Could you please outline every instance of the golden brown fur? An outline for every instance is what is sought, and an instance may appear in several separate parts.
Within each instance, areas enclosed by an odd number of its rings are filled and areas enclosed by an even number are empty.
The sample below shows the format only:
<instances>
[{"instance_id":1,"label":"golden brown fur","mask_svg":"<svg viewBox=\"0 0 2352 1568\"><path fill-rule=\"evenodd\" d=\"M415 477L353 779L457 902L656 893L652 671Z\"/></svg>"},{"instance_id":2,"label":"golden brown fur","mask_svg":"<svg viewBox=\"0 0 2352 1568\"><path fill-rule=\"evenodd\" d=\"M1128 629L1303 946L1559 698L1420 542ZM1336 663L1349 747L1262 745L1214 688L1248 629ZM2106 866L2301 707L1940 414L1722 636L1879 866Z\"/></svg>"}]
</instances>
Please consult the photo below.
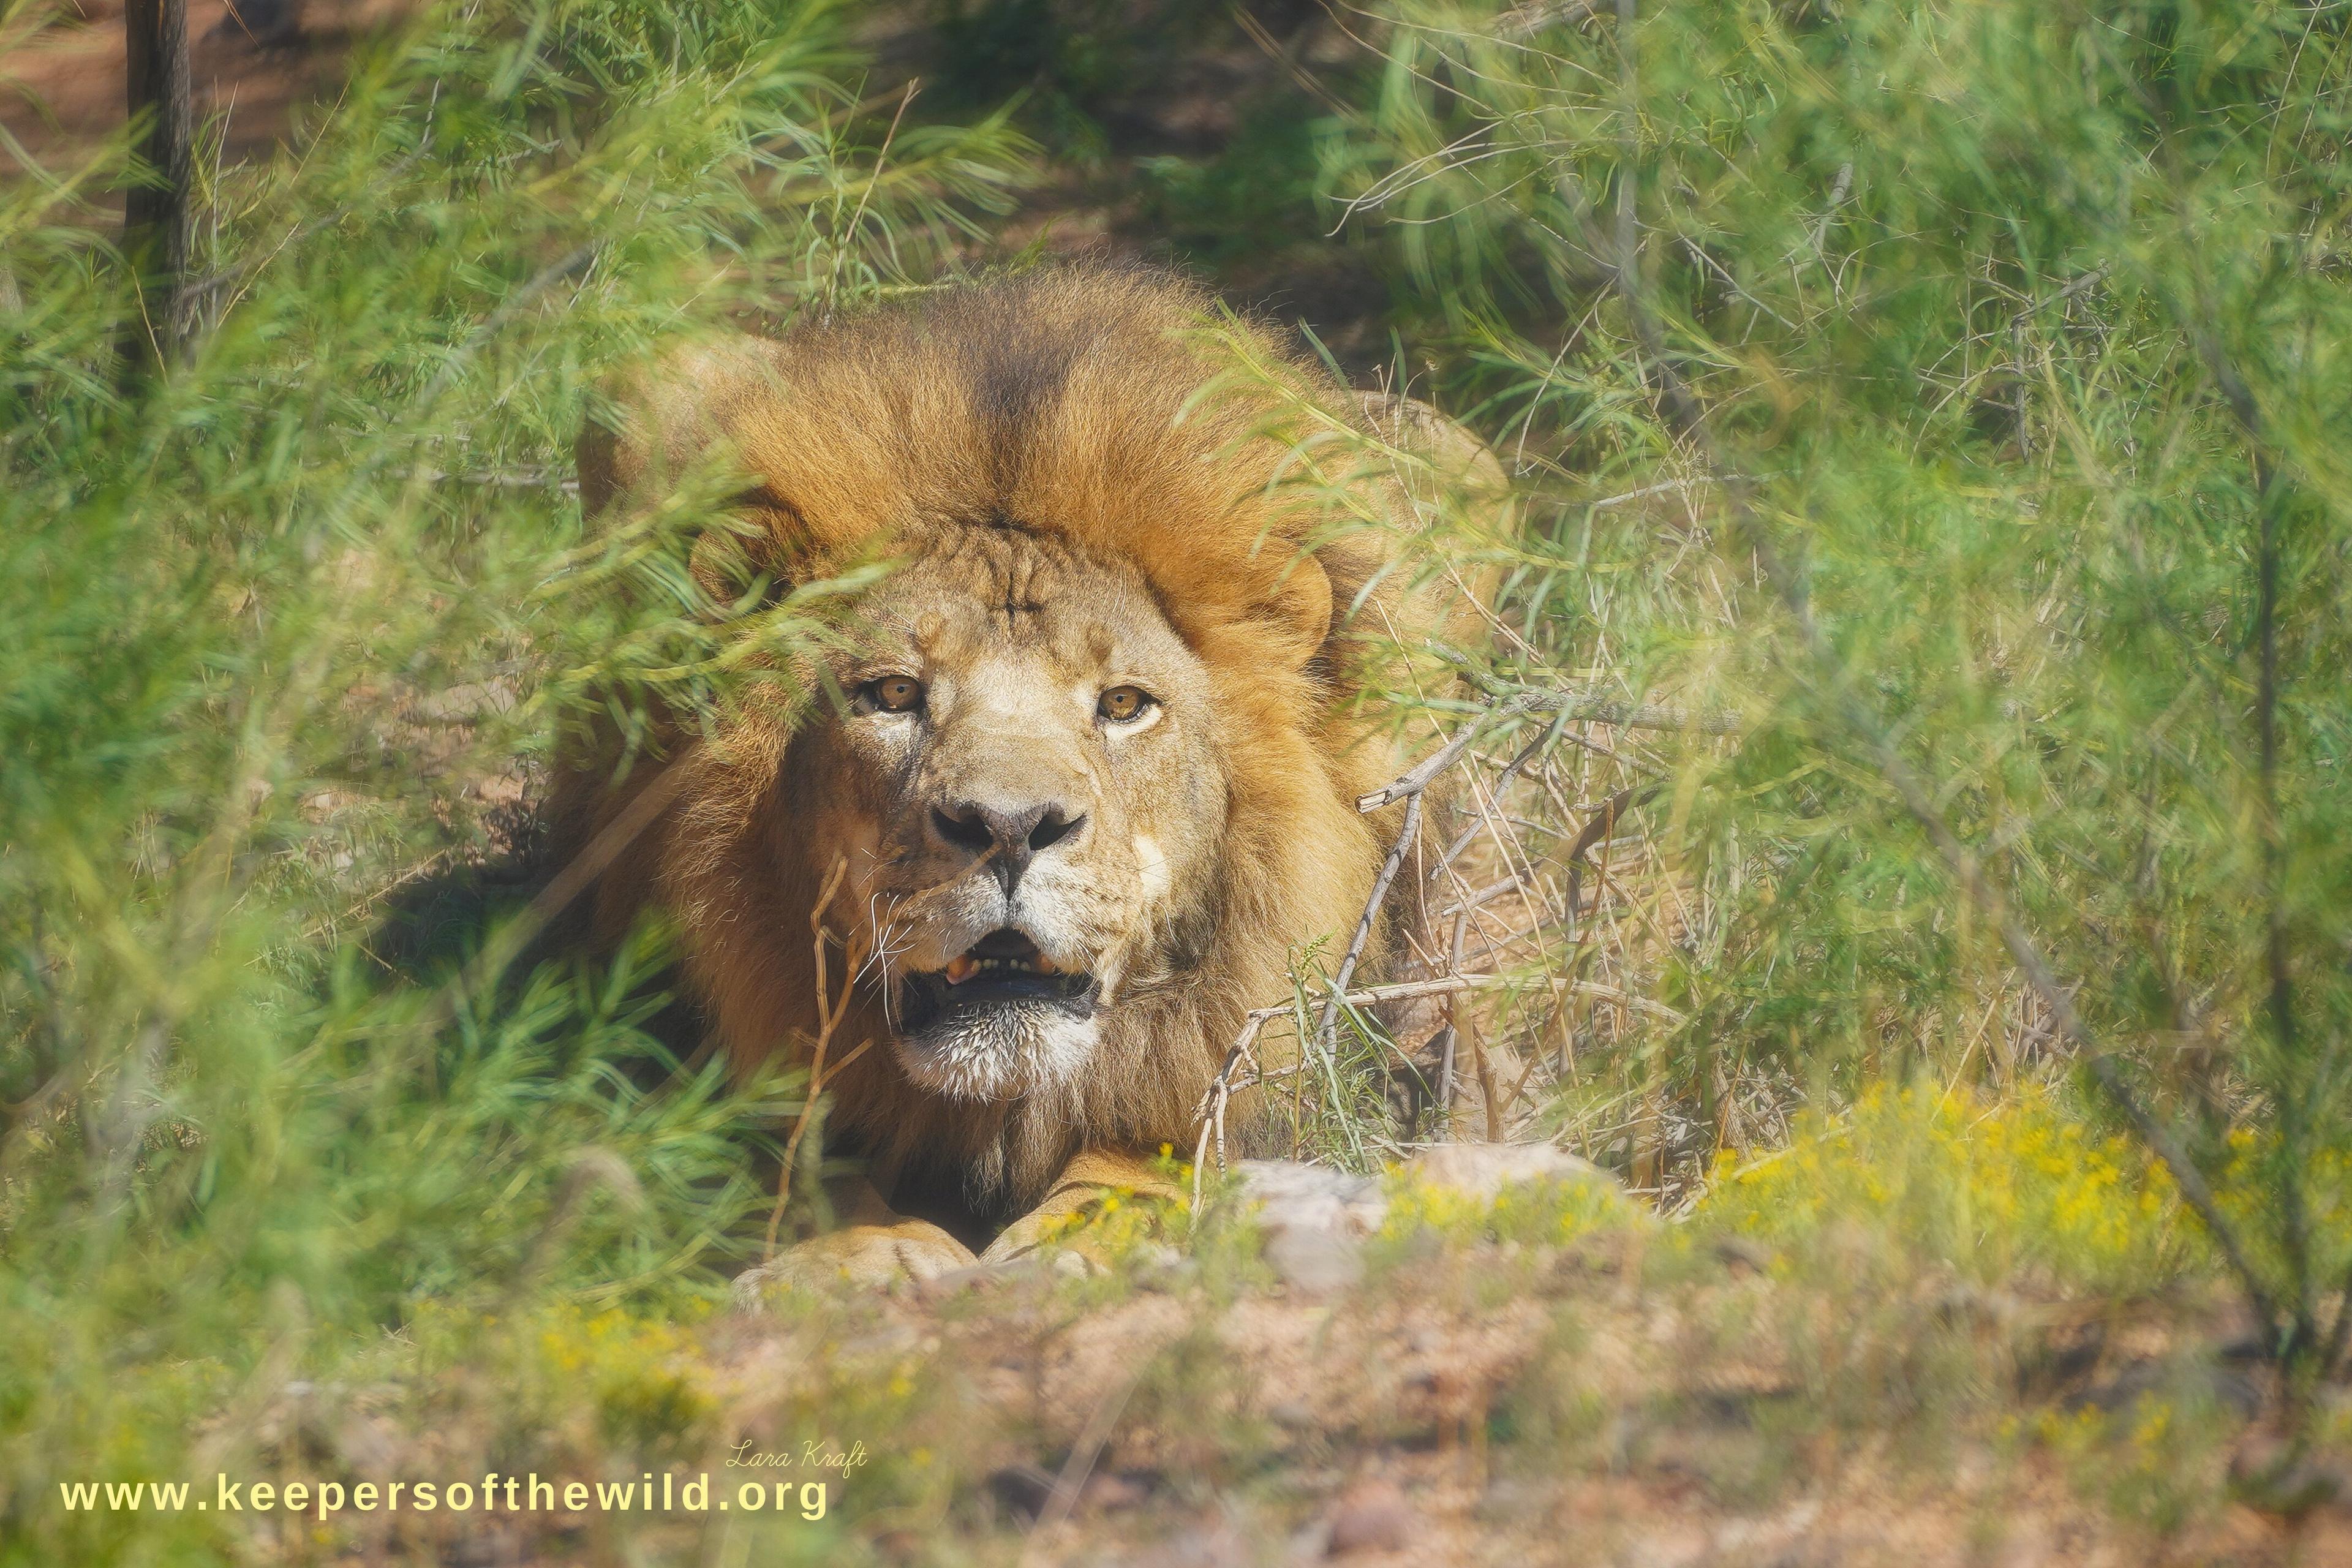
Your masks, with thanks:
<instances>
[{"instance_id":1,"label":"golden brown fur","mask_svg":"<svg viewBox=\"0 0 2352 1568\"><path fill-rule=\"evenodd\" d=\"M1213 823L1167 831L1210 837L1195 864L1113 941L1129 976L1082 1068L1007 1098L960 1098L924 1088L892 1049L887 963L854 992L832 1051L877 1041L834 1083L829 1138L868 1157L880 1190L958 1187L974 1212L1000 1219L1032 1206L1080 1148L1190 1144L1192 1110L1249 1006L1286 994L1293 956L1316 939L1345 945L1394 822L1358 815L1354 799L1394 773L1392 749L1351 703L1378 632L1410 631L1423 615L1388 568L1409 510L1391 479L1367 468L1350 485L1358 507L1397 526L1339 529L1329 498L1299 494L1295 443L1314 423L1362 431L1366 405L1242 327L1223 345L1200 333L1211 303L1194 289L1151 274L1052 271L949 290L921 301L684 357L630 395L625 430L583 438L582 494L591 510L642 503L719 441L759 483L741 501L752 565L802 582L877 553L914 559L908 579L1005 597L1002 626L1018 632L1022 574L1059 575L1114 630L1163 617L1203 674L1185 742L1223 797ZM691 982L726 1047L743 1060L806 1048L816 1024L810 912L836 859L856 861L827 921L845 940L861 919L888 950L893 891L877 791L827 728L854 721L821 703L796 734L782 697L742 703L715 739L666 733L667 758L611 784L613 758L593 748L568 759L558 794L560 829L575 852L612 826L654 779L663 805L623 847L595 893L599 928L615 932L648 903L667 906L683 927ZM1173 807L1141 796L1100 805L1139 836ZM1229 374L1234 344L1272 366L1286 391ZM937 614L908 612L908 645L939 637ZM727 535L696 554L698 574L718 573ZM1438 437L1441 462L1467 467L1473 448ZM1085 637L1069 631L1053 657L1084 661ZM1118 858L1125 840L1081 852Z\"/></svg>"}]
</instances>

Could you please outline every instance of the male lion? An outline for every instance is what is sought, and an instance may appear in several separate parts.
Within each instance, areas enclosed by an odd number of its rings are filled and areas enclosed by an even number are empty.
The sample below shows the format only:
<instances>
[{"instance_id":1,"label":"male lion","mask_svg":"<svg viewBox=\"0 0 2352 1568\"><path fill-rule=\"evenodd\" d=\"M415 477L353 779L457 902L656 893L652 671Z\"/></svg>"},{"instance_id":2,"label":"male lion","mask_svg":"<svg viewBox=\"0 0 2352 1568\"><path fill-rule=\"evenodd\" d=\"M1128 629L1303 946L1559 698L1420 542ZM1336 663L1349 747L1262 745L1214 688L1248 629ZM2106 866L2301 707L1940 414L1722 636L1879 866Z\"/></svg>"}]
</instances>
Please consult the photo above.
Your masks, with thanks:
<instances>
[{"instance_id":1,"label":"male lion","mask_svg":"<svg viewBox=\"0 0 2352 1568\"><path fill-rule=\"evenodd\" d=\"M616 776L617 738L568 758L557 793L559 840L601 862L594 921L609 937L650 902L678 921L688 981L719 1041L742 1063L829 1042L827 1152L864 1158L842 1229L784 1253L762 1279L924 1277L976 1261L941 1218L1003 1258L1108 1186L1157 1187L1143 1152L1192 1141L1193 1109L1250 1007L1287 994L1292 958L1311 941L1349 942L1395 823L1355 807L1397 764L1358 697L1381 648L1431 623L1395 558L1413 516L1394 463L1364 465L1317 493L1287 482L1310 428L1372 435L1489 489L1502 480L1484 449L1416 406L1348 394L1247 326L1203 335L1207 298L1159 274L1066 269L985 282L677 360L622 397L621 428L583 436L581 492L590 510L649 503L718 445L756 483L694 549L694 570L719 600L755 608L741 581L809 582L879 555L899 563L862 597L856 635L820 661L774 674L776 700L734 703L715 731L659 720L656 759ZM827 693L796 723L784 691ZM822 998L814 927L830 942ZM1228 375L1238 357L1258 362L1257 378Z\"/></svg>"}]
</instances>

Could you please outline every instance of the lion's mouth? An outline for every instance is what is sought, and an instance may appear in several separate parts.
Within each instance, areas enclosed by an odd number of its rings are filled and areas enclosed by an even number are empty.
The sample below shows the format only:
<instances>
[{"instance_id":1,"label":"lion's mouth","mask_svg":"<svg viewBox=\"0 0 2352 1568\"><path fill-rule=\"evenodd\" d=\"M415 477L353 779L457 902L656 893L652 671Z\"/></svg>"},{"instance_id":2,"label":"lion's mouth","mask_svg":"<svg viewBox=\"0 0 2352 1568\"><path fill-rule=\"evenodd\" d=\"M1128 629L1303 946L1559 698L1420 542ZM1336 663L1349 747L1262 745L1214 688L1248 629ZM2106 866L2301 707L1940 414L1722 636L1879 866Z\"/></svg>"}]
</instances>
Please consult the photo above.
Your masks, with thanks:
<instances>
[{"instance_id":1,"label":"lion's mouth","mask_svg":"<svg viewBox=\"0 0 2352 1568\"><path fill-rule=\"evenodd\" d=\"M989 932L940 971L908 973L902 981L902 1032L918 1036L948 1025L974 1021L1001 1008L1041 1004L1082 1019L1093 1016L1099 987L1091 973L1061 970L1025 934L1008 927Z\"/></svg>"}]
</instances>

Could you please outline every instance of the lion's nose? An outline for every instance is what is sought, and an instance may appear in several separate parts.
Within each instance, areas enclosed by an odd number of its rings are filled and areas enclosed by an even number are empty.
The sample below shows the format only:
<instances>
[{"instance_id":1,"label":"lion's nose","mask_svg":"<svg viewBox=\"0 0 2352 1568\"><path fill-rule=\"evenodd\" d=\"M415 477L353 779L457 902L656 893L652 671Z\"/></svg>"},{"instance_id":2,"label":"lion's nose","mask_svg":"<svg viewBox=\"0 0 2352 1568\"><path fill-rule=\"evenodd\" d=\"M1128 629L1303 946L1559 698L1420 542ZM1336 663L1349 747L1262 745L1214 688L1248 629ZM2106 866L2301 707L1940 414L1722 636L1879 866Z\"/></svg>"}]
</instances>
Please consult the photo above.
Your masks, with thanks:
<instances>
[{"instance_id":1,"label":"lion's nose","mask_svg":"<svg viewBox=\"0 0 2352 1568\"><path fill-rule=\"evenodd\" d=\"M975 802L963 802L932 810L932 826L943 841L978 855L992 855L991 866L1008 900L1035 855L1076 836L1087 822L1084 814L1073 814L1057 802L1038 803L1010 808Z\"/></svg>"}]
</instances>

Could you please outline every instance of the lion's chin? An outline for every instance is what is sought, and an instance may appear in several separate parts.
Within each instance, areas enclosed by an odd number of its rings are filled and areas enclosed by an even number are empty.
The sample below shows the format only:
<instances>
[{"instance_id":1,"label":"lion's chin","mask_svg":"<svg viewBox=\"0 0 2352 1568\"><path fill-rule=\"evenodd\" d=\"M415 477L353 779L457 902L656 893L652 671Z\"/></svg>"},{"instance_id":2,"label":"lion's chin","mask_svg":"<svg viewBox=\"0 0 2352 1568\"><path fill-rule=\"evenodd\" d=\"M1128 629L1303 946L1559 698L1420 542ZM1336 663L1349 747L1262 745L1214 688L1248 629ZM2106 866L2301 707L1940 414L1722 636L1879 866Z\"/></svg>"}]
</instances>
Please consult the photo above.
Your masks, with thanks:
<instances>
[{"instance_id":1,"label":"lion's chin","mask_svg":"<svg viewBox=\"0 0 2352 1568\"><path fill-rule=\"evenodd\" d=\"M915 1085L949 1099L1003 1103L1045 1089L1076 1074L1093 1052L1100 1030L1089 1005L1082 1016L1059 1001L1025 1000L950 1011L923 1027L902 1030L894 1042L902 1067Z\"/></svg>"},{"instance_id":2,"label":"lion's chin","mask_svg":"<svg viewBox=\"0 0 2352 1568\"><path fill-rule=\"evenodd\" d=\"M937 971L908 970L897 979L897 1047L903 1067L913 1082L937 1094L963 1100L1007 1101L1048 1087L1076 1073L1092 1052L1098 1035L1096 1015L1103 989L1093 974L1055 964L1024 931L1007 926L990 931Z\"/></svg>"}]
</instances>

